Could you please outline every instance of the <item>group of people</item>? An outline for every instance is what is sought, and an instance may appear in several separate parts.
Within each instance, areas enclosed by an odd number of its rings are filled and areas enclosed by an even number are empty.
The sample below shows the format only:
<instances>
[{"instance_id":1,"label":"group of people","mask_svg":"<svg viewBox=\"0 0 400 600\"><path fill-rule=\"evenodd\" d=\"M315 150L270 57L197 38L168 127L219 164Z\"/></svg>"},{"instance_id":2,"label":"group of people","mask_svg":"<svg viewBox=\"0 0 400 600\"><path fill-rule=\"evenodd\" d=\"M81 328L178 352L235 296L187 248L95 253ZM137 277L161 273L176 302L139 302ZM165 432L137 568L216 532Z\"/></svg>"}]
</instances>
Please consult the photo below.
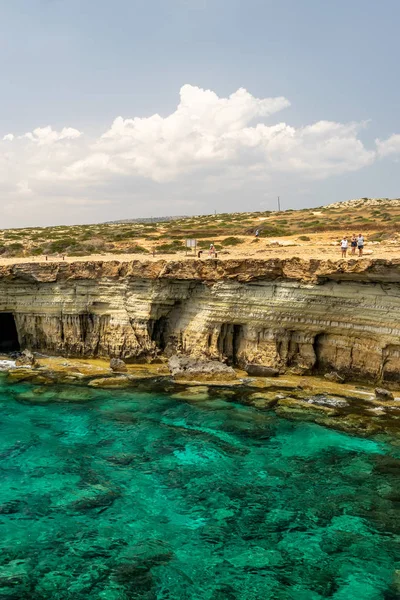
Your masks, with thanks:
<instances>
[{"instance_id":1,"label":"group of people","mask_svg":"<svg viewBox=\"0 0 400 600\"><path fill-rule=\"evenodd\" d=\"M355 255L357 248L358 250L358 256L363 256L364 240L364 236L360 233L357 238L355 233L353 235L350 242L351 252L352 255ZM348 238L345 235L341 241L341 250L342 258L346 257L349 244Z\"/></svg>"}]
</instances>

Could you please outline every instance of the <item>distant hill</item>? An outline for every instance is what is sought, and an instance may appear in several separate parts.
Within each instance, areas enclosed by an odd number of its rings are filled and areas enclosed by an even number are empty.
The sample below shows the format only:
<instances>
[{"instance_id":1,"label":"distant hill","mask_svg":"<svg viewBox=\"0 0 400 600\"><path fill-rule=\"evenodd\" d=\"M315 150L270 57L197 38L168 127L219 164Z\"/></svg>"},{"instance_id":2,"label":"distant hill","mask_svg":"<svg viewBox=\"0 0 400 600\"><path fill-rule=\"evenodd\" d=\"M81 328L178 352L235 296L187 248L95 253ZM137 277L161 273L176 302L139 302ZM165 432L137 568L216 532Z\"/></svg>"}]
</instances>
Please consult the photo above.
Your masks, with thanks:
<instances>
[{"instance_id":1,"label":"distant hill","mask_svg":"<svg viewBox=\"0 0 400 600\"><path fill-rule=\"evenodd\" d=\"M178 216L173 216L153 217L128 219L124 219L112 221L108 221L103 224L118 224L141 223L151 223L168 222L188 218L188 215L180 215Z\"/></svg>"}]
</instances>

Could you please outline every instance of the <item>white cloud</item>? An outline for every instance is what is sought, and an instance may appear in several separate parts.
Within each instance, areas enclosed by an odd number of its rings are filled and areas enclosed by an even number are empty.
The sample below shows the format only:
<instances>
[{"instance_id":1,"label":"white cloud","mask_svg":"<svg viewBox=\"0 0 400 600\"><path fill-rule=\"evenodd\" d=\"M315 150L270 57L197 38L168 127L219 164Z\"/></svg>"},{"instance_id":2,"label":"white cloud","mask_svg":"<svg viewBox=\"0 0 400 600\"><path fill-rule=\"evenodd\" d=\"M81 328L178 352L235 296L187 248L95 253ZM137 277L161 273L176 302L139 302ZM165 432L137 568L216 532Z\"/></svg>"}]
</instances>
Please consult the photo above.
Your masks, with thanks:
<instances>
[{"instance_id":1,"label":"white cloud","mask_svg":"<svg viewBox=\"0 0 400 600\"><path fill-rule=\"evenodd\" d=\"M79 130L69 127L65 127L59 132L53 130L51 126L46 126L48 127L34 129L33 132L28 132L21 136L22 139L25 138L39 145L49 145L62 140L73 140L79 138L82 134Z\"/></svg>"},{"instance_id":2,"label":"white cloud","mask_svg":"<svg viewBox=\"0 0 400 600\"><path fill-rule=\"evenodd\" d=\"M26 181L20 181L22 182L18 182L16 187L19 194L28 194L32 193L32 191Z\"/></svg>"},{"instance_id":3,"label":"white cloud","mask_svg":"<svg viewBox=\"0 0 400 600\"><path fill-rule=\"evenodd\" d=\"M155 114L149 117L116 118L108 129L92 139L71 126L56 130L49 126L36 128L22 135L7 133L0 144L0 189L3 198L12 204L13 198L24 196L24 202L46 204L46 198L76 198L76 206L95 204L114 197L116 189L126 200L136 193L141 203L139 209L149 202L157 203L166 197L164 191L183 190L188 202L192 202L201 187L205 193L225 193L242 189L249 193L275 181L289 180L300 186L305 181L318 180L357 170L370 165L378 155L383 156L400 151L400 136L394 135L384 142L377 140L375 149L366 148L358 135L366 123L340 123L327 120L297 127L281 122L267 123L270 117L290 106L290 102L284 97L258 99L242 88L224 99L213 92L185 84L180 91L180 99L176 110L166 116Z\"/></svg>"},{"instance_id":4,"label":"white cloud","mask_svg":"<svg viewBox=\"0 0 400 600\"><path fill-rule=\"evenodd\" d=\"M395 154L400 154L400 134L394 134L385 140L381 140L377 139L376 142L378 153L381 157L384 157Z\"/></svg>"}]
</instances>

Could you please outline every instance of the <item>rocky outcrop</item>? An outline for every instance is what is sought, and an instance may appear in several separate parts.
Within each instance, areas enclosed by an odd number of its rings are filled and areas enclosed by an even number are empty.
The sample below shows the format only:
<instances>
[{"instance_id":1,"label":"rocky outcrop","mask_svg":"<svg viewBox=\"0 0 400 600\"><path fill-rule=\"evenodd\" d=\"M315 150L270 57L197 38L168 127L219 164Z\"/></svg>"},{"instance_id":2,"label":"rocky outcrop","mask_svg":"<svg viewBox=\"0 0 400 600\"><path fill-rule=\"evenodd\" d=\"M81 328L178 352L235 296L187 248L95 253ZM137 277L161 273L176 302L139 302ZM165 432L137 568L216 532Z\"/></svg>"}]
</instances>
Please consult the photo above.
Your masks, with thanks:
<instances>
[{"instance_id":1,"label":"rocky outcrop","mask_svg":"<svg viewBox=\"0 0 400 600\"><path fill-rule=\"evenodd\" d=\"M342 261L302 260L294 259L249 260L115 261L29 263L0 266L0 326L2 312L14 315L20 348L67 356L120 358L128 362L148 361L178 353L197 359L219 360L235 366L260 365L281 373L288 371L298 374L336 372L340 377L389 382L400 382L400 260L367 259ZM6 331L0 327L0 342Z\"/></svg>"},{"instance_id":2,"label":"rocky outcrop","mask_svg":"<svg viewBox=\"0 0 400 600\"><path fill-rule=\"evenodd\" d=\"M15 360L15 364L17 367L26 366L35 366L36 362L35 356L33 354L29 349L25 349Z\"/></svg>"},{"instance_id":3,"label":"rocky outcrop","mask_svg":"<svg viewBox=\"0 0 400 600\"><path fill-rule=\"evenodd\" d=\"M111 358L110 363L110 369L115 372L125 372L127 371L127 367L125 362L121 359L117 358L113 357L115 358Z\"/></svg>"},{"instance_id":4,"label":"rocky outcrop","mask_svg":"<svg viewBox=\"0 0 400 600\"><path fill-rule=\"evenodd\" d=\"M394 396L392 392L383 388L375 388L375 396L377 400L389 401L393 401L394 400Z\"/></svg>"},{"instance_id":5,"label":"rocky outcrop","mask_svg":"<svg viewBox=\"0 0 400 600\"><path fill-rule=\"evenodd\" d=\"M253 364L248 364L245 368L247 374L251 376L264 377L277 377L279 374L279 370L272 367L268 367L263 365Z\"/></svg>"},{"instance_id":6,"label":"rocky outcrop","mask_svg":"<svg viewBox=\"0 0 400 600\"><path fill-rule=\"evenodd\" d=\"M185 356L181 356L173 355L168 362L168 366L173 377L177 379L195 379L219 381L230 381L238 378L234 369L218 361L205 360L201 360Z\"/></svg>"}]
</instances>

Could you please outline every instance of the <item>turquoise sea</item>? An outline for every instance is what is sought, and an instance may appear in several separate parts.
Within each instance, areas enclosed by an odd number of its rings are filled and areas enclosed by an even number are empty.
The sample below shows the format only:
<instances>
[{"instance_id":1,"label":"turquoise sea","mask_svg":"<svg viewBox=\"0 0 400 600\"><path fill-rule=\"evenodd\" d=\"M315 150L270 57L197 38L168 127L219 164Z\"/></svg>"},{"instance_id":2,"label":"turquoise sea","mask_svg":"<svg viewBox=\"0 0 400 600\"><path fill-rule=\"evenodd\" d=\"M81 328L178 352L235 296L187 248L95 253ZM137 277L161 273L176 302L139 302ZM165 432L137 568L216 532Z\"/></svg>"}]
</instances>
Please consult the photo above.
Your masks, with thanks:
<instances>
[{"instance_id":1,"label":"turquoise sea","mask_svg":"<svg viewBox=\"0 0 400 600\"><path fill-rule=\"evenodd\" d=\"M23 384L8 385L1 379L0 400L0 600L79 599L208 600L399 600L400 594L400 449L390 438L362 439L306 422L294 422L228 400L221 389L212 400L181 402L165 393L147 390L103 391L67 387L41 388Z\"/></svg>"}]
</instances>

